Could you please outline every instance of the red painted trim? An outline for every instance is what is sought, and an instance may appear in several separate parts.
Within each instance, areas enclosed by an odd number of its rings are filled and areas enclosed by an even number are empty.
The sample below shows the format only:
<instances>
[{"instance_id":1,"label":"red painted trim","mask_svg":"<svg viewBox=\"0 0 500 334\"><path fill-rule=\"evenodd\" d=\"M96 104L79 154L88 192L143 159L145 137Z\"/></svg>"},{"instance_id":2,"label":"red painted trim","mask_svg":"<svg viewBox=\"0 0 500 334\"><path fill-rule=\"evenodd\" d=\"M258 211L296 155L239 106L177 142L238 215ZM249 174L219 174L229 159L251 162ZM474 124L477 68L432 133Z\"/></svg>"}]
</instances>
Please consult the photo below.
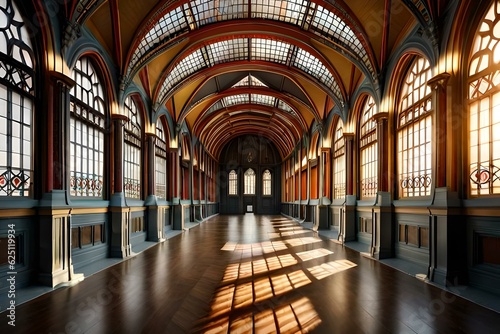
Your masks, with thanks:
<instances>
[{"instance_id":1,"label":"red painted trim","mask_svg":"<svg viewBox=\"0 0 500 334\"><path fill-rule=\"evenodd\" d=\"M390 22L390 18L391 14L390 13L392 0L385 0L384 16L383 31L381 47L380 56L380 61L379 68L383 68L386 60L387 54L388 39L389 35Z\"/></svg>"},{"instance_id":2,"label":"red painted trim","mask_svg":"<svg viewBox=\"0 0 500 334\"><path fill-rule=\"evenodd\" d=\"M145 91L148 96L151 96L151 91L150 87L149 74L148 68L146 65L139 73L139 77Z\"/></svg>"},{"instance_id":3,"label":"red painted trim","mask_svg":"<svg viewBox=\"0 0 500 334\"><path fill-rule=\"evenodd\" d=\"M120 23L120 16L119 9L118 0L109 0L111 15L112 20L112 24L114 39L113 37L114 48L114 52L115 62L119 68L123 71L122 52L121 34Z\"/></svg>"}]
</instances>

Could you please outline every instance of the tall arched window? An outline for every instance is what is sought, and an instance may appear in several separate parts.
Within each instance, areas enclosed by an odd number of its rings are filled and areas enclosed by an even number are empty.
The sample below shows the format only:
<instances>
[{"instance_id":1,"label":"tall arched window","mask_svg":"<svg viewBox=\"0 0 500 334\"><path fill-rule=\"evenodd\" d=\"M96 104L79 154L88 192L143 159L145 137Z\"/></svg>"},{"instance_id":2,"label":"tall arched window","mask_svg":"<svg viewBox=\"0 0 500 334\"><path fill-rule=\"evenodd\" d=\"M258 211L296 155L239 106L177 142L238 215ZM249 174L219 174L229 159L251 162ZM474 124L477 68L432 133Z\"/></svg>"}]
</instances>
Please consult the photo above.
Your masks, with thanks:
<instances>
[{"instance_id":1,"label":"tall arched window","mask_svg":"<svg viewBox=\"0 0 500 334\"><path fill-rule=\"evenodd\" d=\"M237 186L238 179L237 174L235 170L231 170L229 174L228 194L231 195L238 195Z\"/></svg>"},{"instance_id":2,"label":"tall arched window","mask_svg":"<svg viewBox=\"0 0 500 334\"><path fill-rule=\"evenodd\" d=\"M334 173L333 180L333 192L334 190L333 199L340 199L345 197L346 185L345 155L345 142L343 134L343 123L339 118L335 131L334 136L334 140L333 165L333 169Z\"/></svg>"},{"instance_id":3,"label":"tall arched window","mask_svg":"<svg viewBox=\"0 0 500 334\"><path fill-rule=\"evenodd\" d=\"M372 116L377 113L377 107L372 96L368 96L364 105L363 112L360 121L360 170L361 192L361 198L368 198L376 196L378 180L377 175L378 170L377 165L378 158L377 153L378 147L377 143L376 124L372 119Z\"/></svg>"},{"instance_id":4,"label":"tall arched window","mask_svg":"<svg viewBox=\"0 0 500 334\"><path fill-rule=\"evenodd\" d=\"M500 39L498 35L500 1L495 1L480 24L474 40L471 52L468 83L469 121L469 171L470 175L469 190L471 196L483 196L500 194L500 71L499 67L500 59Z\"/></svg>"},{"instance_id":5,"label":"tall arched window","mask_svg":"<svg viewBox=\"0 0 500 334\"><path fill-rule=\"evenodd\" d=\"M13 1L9 0L0 4L2 23L0 33L0 147L0 196L31 196L30 186L33 177L32 156L32 147L33 101L35 93L33 83L34 74L32 48L27 29Z\"/></svg>"},{"instance_id":6,"label":"tall arched window","mask_svg":"<svg viewBox=\"0 0 500 334\"><path fill-rule=\"evenodd\" d=\"M74 196L103 197L104 156L105 150L105 99L103 87L96 71L88 57L82 57L77 61L73 70L73 78L76 84L71 91L70 114L70 194Z\"/></svg>"},{"instance_id":7,"label":"tall arched window","mask_svg":"<svg viewBox=\"0 0 500 334\"><path fill-rule=\"evenodd\" d=\"M427 84L428 80L432 77L431 68L428 60L422 57L417 57L412 63L404 81L401 94L401 102L397 122L397 142L398 164L399 186L399 196L402 197L430 196L432 181L432 149L431 145L432 131L432 117L433 107L432 102L431 89Z\"/></svg>"},{"instance_id":8,"label":"tall arched window","mask_svg":"<svg viewBox=\"0 0 500 334\"><path fill-rule=\"evenodd\" d=\"M135 101L130 96L125 99L125 114L128 118L128 122L125 124L124 139L124 162L123 166L124 170L124 189L126 197L130 198L141 199L141 157L142 141L141 116Z\"/></svg>"},{"instance_id":9,"label":"tall arched window","mask_svg":"<svg viewBox=\"0 0 500 334\"><path fill-rule=\"evenodd\" d=\"M156 124L156 138L155 157L156 183L155 187L156 189L155 193L158 198L167 199L166 188L166 183L167 154L166 135L161 120L158 120Z\"/></svg>"},{"instance_id":10,"label":"tall arched window","mask_svg":"<svg viewBox=\"0 0 500 334\"><path fill-rule=\"evenodd\" d=\"M253 169L249 168L244 174L244 194L247 195L254 195L255 193L255 172Z\"/></svg>"},{"instance_id":11,"label":"tall arched window","mask_svg":"<svg viewBox=\"0 0 500 334\"><path fill-rule=\"evenodd\" d=\"M263 173L262 180L263 186L262 191L264 196L268 196L272 195L272 176L270 171L266 169Z\"/></svg>"}]
</instances>

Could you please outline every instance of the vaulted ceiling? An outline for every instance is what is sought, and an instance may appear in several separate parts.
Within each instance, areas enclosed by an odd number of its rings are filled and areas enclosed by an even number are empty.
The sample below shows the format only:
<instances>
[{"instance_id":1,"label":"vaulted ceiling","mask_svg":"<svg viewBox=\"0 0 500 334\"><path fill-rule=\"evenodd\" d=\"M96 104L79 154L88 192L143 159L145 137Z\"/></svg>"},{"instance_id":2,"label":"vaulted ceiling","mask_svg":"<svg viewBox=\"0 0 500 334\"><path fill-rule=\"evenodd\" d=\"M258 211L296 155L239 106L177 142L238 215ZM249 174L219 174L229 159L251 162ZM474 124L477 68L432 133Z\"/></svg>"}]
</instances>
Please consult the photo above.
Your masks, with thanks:
<instances>
[{"instance_id":1,"label":"vaulted ceiling","mask_svg":"<svg viewBox=\"0 0 500 334\"><path fill-rule=\"evenodd\" d=\"M190 130L216 159L225 143L241 134L258 134L272 140L283 157L287 156L315 122L323 123L335 106L350 106L353 94L366 78L377 90L378 81L390 54L402 39L417 25L428 29L443 8L445 1L397 0L318 1L292 0L288 1L238 0L155 1L151 0L76 0L67 5L67 14L71 22L86 26L109 53L120 70L124 86L134 83L141 87L151 99L155 110L165 106L175 123L180 124L185 121Z\"/></svg>"}]
</instances>

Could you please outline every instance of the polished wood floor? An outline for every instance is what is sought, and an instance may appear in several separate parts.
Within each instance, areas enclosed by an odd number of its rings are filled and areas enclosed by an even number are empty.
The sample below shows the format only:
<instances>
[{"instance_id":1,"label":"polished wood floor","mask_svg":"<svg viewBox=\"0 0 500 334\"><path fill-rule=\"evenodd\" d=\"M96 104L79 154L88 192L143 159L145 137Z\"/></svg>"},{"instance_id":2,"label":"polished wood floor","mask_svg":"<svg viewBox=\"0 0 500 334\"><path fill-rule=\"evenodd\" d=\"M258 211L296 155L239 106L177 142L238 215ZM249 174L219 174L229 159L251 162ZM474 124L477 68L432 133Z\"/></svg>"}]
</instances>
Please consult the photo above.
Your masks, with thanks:
<instances>
[{"instance_id":1,"label":"polished wood floor","mask_svg":"<svg viewBox=\"0 0 500 334\"><path fill-rule=\"evenodd\" d=\"M363 256L329 240L322 239L315 233L284 217L256 216L248 214L244 216L219 216L86 279L73 287L61 288L19 306L16 311L16 330L7 325L6 313L0 314L0 333L266 333L498 333L500 329L500 315Z\"/></svg>"}]
</instances>

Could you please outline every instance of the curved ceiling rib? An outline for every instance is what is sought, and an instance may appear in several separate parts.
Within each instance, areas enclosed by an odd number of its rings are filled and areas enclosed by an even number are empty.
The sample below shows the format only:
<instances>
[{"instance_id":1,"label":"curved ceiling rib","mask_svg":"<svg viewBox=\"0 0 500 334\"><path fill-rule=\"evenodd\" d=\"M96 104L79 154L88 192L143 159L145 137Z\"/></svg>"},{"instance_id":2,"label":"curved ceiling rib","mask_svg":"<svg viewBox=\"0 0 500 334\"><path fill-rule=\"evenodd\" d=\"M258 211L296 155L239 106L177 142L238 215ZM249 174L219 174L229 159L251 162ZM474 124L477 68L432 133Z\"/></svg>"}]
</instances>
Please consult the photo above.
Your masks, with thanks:
<instances>
[{"instance_id":1,"label":"curved ceiling rib","mask_svg":"<svg viewBox=\"0 0 500 334\"><path fill-rule=\"evenodd\" d=\"M364 31L360 24L355 20L343 3L329 3L325 1L309 1L301 0L281 1L271 0L266 2L242 0L233 0L230 5L223 1L200 0L196 1L177 1L173 4L169 1L151 17L141 24L141 29L136 32L137 39L132 44L126 60L127 68L124 74L130 79L145 64L157 55L165 45L170 44L176 37L184 35L194 30L210 25L231 20L259 19L277 22L281 22L318 36L318 40L325 42L335 50L349 58L359 66L361 70L373 78L376 78L377 66L376 58Z\"/></svg>"},{"instance_id":2,"label":"curved ceiling rib","mask_svg":"<svg viewBox=\"0 0 500 334\"><path fill-rule=\"evenodd\" d=\"M139 1L99 0L71 0L65 11L72 13L66 33L66 47L70 47L74 37L79 35L79 25L84 25L118 68L122 87L127 91L129 84L144 92L151 104L151 112L155 113L165 108L169 119L177 129L185 125L193 137L199 139L215 157L228 138L247 133L260 134L274 141L282 156L288 156L315 123L322 124L336 106L351 112L353 99L362 87L369 86L377 92L379 71L388 61L398 42L410 34L419 23L427 22L444 7L444 3L434 4L427 0L380 1L314 0L145 0ZM229 97L243 92L249 98L232 104Z\"/></svg>"},{"instance_id":3,"label":"curved ceiling rib","mask_svg":"<svg viewBox=\"0 0 500 334\"><path fill-rule=\"evenodd\" d=\"M302 114L294 106L294 101L272 90L264 88L248 87L234 87L218 94L209 97L203 101L206 106L196 117L200 121L216 112L223 110L229 110L234 107L247 105L256 107L265 106L270 108L274 111L280 111L293 118L296 119L302 131L306 131L307 127L307 123ZM190 112L190 110L186 110L186 114ZM313 111L310 112L314 115Z\"/></svg>"},{"instance_id":4,"label":"curved ceiling rib","mask_svg":"<svg viewBox=\"0 0 500 334\"><path fill-rule=\"evenodd\" d=\"M244 38L227 39L200 46L186 55L182 54L178 56L176 61L163 71L165 75L161 78L161 84L155 95L158 104L163 104L179 84L193 75L204 69L211 68L220 64L239 61L262 61L289 67L306 74L325 87L339 103L343 104L345 100L343 87L341 87L336 79L338 76L332 68L328 68L325 64L326 60L321 61L318 54L314 55L296 45L271 38Z\"/></svg>"}]
</instances>

